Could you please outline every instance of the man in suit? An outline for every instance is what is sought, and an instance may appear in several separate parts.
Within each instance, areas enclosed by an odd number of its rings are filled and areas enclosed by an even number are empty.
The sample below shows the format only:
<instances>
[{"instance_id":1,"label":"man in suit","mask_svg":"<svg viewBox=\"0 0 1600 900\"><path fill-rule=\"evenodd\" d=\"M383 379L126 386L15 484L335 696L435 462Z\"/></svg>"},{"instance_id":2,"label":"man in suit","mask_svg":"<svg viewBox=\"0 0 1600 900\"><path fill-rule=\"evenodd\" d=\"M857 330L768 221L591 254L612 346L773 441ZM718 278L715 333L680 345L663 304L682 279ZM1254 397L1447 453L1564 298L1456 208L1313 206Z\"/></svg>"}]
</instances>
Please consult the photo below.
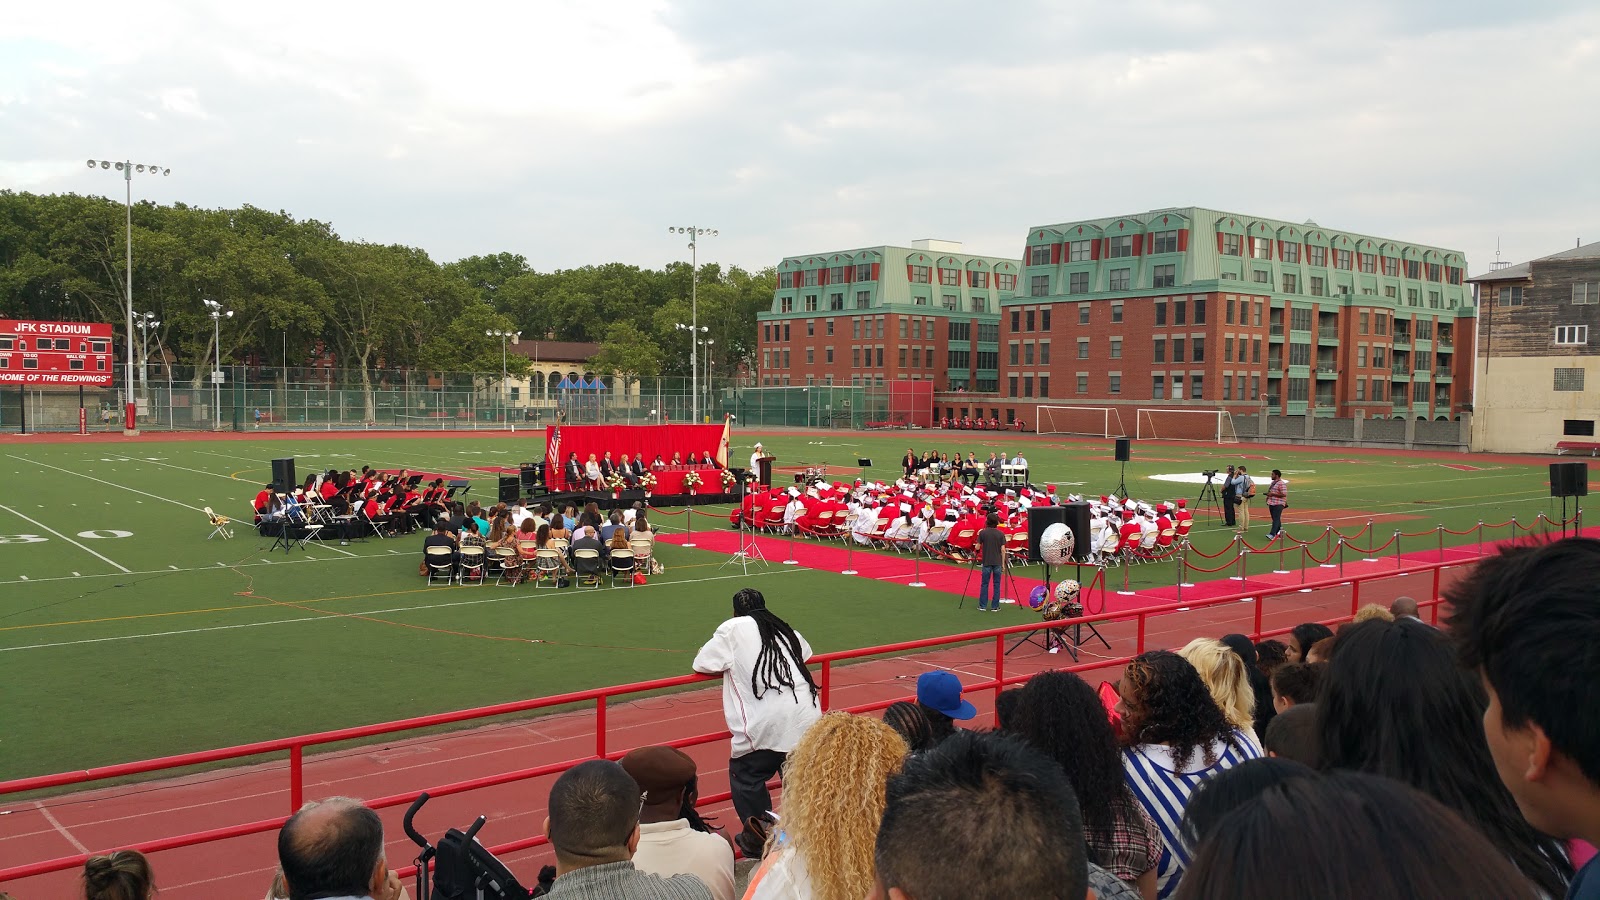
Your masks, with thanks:
<instances>
[{"instance_id":1,"label":"man in suit","mask_svg":"<svg viewBox=\"0 0 1600 900\"><path fill-rule=\"evenodd\" d=\"M576 488L581 484L584 478L583 470L576 453L571 452L566 462L564 470L565 476L565 484L568 489Z\"/></svg>"},{"instance_id":2,"label":"man in suit","mask_svg":"<svg viewBox=\"0 0 1600 900\"><path fill-rule=\"evenodd\" d=\"M992 487L999 486L1001 479L1001 473L1002 461L995 453L991 452L990 456L985 465L985 479L987 484Z\"/></svg>"},{"instance_id":3,"label":"man in suit","mask_svg":"<svg viewBox=\"0 0 1600 900\"><path fill-rule=\"evenodd\" d=\"M608 480L617 470L616 465L612 458L610 451L606 451L600 465L603 478Z\"/></svg>"},{"instance_id":4,"label":"man in suit","mask_svg":"<svg viewBox=\"0 0 1600 900\"><path fill-rule=\"evenodd\" d=\"M1224 523L1226 527L1234 527L1236 523L1235 516L1235 485L1236 469L1234 465L1228 465L1226 476L1223 481L1220 493L1224 517Z\"/></svg>"}]
</instances>

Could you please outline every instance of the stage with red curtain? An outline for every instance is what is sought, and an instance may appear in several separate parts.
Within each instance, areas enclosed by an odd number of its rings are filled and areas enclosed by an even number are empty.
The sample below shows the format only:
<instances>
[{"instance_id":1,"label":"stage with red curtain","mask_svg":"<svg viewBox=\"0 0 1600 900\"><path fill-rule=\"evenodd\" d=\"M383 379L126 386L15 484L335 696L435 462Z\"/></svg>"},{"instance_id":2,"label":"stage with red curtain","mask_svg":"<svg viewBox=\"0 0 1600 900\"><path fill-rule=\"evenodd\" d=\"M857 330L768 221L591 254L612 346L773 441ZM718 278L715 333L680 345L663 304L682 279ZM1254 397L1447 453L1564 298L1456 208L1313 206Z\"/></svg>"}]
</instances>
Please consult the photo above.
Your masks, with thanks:
<instances>
[{"instance_id":1,"label":"stage with red curtain","mask_svg":"<svg viewBox=\"0 0 1600 900\"><path fill-rule=\"evenodd\" d=\"M581 466L591 453L600 460L608 451L616 464L624 453L635 459L642 455L647 470L658 455L669 464L668 471L652 470L658 479L653 493L664 495L687 493L682 484L683 475L691 470L699 472L702 482L698 490L702 494L723 493L719 470L715 467L694 466L669 467L673 453L680 453L685 460L707 453L715 460L725 433L725 425L670 424L666 425L551 425L546 427L547 485L551 491L581 490L583 486L566 483L565 462L575 453Z\"/></svg>"}]
</instances>

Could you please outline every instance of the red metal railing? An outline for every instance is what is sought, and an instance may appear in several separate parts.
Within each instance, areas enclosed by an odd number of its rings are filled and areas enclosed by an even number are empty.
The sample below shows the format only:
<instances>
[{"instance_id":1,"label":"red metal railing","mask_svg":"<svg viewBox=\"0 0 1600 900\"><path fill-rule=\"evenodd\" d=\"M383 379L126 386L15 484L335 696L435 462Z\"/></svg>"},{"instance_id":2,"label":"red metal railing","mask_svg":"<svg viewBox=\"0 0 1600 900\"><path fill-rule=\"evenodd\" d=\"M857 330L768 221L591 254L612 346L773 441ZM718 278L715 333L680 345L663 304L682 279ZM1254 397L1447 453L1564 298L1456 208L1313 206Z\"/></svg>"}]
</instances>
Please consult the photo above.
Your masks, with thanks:
<instances>
[{"instance_id":1,"label":"red metal railing","mask_svg":"<svg viewBox=\"0 0 1600 900\"><path fill-rule=\"evenodd\" d=\"M289 801L285 816L132 844L130 848L151 853L277 830L303 801L305 748L577 703L595 703L595 755L426 788L431 797L446 796L559 773L589 758L619 758L625 752L609 749L606 738L607 706L616 698L720 680L716 677L692 674L495 705L84 770L0 782L0 796L272 753L289 753ZM1146 649L1147 622L1151 617L1208 608L1254 598L1253 639L1286 633L1292 629L1263 630L1262 611L1268 598L1319 589L1351 588L1350 614L1324 620L1329 625L1347 620L1359 609L1362 582L1432 572L1430 599L1419 601L1437 623L1441 570L1470 564L1471 560L1450 560L1278 587L1261 586L1206 600L1181 601L1122 612L1096 614L817 655L811 663L820 668L818 682L823 709L831 708L834 666L852 661L985 640L994 641L994 670L991 679L966 686L966 691L1000 690L1026 681L1030 675L1005 675L1006 638L1042 629L1062 629L1077 624L1137 623L1134 652L1128 656L1064 666L1070 672L1122 666ZM79 854L0 869L0 883L80 867L90 854ZM665 742L679 748L726 740L730 734L725 730ZM419 791L371 799L367 804L376 810L408 804L418 796ZM547 843L543 835L492 847L494 853L509 853ZM859 713L882 709L895 701L885 700L844 708ZM728 792L700 797L701 806L725 803ZM414 868L396 870L405 878L414 873Z\"/></svg>"}]
</instances>

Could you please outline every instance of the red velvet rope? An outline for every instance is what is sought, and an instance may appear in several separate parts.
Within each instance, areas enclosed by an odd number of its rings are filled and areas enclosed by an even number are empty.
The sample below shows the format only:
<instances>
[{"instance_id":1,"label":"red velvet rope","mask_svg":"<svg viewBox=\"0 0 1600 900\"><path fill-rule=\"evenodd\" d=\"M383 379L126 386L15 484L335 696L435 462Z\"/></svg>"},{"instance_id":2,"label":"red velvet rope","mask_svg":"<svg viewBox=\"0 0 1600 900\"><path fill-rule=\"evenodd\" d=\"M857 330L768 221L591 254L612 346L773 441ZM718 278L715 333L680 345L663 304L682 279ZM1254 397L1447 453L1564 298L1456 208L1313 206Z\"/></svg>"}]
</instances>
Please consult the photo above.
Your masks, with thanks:
<instances>
[{"instance_id":1,"label":"red velvet rope","mask_svg":"<svg viewBox=\"0 0 1600 900\"><path fill-rule=\"evenodd\" d=\"M1308 558L1319 565L1328 563L1334 558L1337 553L1337 546L1331 547L1327 558L1318 559L1315 554L1310 552L1308 544L1304 550Z\"/></svg>"},{"instance_id":2,"label":"red velvet rope","mask_svg":"<svg viewBox=\"0 0 1600 900\"><path fill-rule=\"evenodd\" d=\"M1192 564L1187 564L1188 570L1209 574L1216 573L1228 570L1235 566L1239 558L1237 555L1235 558L1222 566L1214 569L1203 568Z\"/></svg>"},{"instance_id":3,"label":"red velvet rope","mask_svg":"<svg viewBox=\"0 0 1600 900\"><path fill-rule=\"evenodd\" d=\"M1207 559L1217 559L1234 549L1234 545L1241 540L1236 534L1235 537L1217 554L1207 554L1193 547L1192 544L1185 543L1186 550Z\"/></svg>"},{"instance_id":4,"label":"red velvet rope","mask_svg":"<svg viewBox=\"0 0 1600 900\"><path fill-rule=\"evenodd\" d=\"M1353 551L1361 554L1365 556L1375 556L1393 544L1398 539L1399 535L1395 534L1384 544L1378 547L1370 549L1363 549L1347 542L1346 545Z\"/></svg>"}]
</instances>

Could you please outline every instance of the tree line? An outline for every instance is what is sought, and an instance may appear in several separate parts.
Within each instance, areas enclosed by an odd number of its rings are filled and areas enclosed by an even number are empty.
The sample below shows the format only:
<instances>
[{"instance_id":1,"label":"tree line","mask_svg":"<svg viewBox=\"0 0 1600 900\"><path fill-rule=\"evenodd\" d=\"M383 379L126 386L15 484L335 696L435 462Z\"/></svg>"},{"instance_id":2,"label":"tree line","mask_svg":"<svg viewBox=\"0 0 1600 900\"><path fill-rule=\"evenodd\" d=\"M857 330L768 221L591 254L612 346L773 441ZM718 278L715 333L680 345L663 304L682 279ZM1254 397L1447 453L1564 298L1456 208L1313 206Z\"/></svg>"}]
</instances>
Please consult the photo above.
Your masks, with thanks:
<instances>
[{"instance_id":1,"label":"tree line","mask_svg":"<svg viewBox=\"0 0 1600 900\"><path fill-rule=\"evenodd\" d=\"M221 321L220 347L223 363L251 361L270 367L305 365L318 348L336 354L337 366L368 392L378 369L410 369L499 374L502 342L485 331L521 331L525 338L596 342L601 347L589 370L628 377L688 375L688 335L673 326L690 321L691 265L686 261L655 270L617 263L537 273L522 255L502 251L440 264L419 248L345 240L327 223L251 207L216 209L142 202L132 209L134 309L154 314L161 324L151 336L198 379L214 357L213 327L202 301L218 300L235 314ZM120 339L125 323L125 206L104 198L0 191L0 318L112 322ZM753 272L707 264L699 271L698 318L715 344L714 375L753 359L756 311L768 307L776 283L773 269ZM506 361L513 374L525 371L527 362L513 356Z\"/></svg>"}]
</instances>

